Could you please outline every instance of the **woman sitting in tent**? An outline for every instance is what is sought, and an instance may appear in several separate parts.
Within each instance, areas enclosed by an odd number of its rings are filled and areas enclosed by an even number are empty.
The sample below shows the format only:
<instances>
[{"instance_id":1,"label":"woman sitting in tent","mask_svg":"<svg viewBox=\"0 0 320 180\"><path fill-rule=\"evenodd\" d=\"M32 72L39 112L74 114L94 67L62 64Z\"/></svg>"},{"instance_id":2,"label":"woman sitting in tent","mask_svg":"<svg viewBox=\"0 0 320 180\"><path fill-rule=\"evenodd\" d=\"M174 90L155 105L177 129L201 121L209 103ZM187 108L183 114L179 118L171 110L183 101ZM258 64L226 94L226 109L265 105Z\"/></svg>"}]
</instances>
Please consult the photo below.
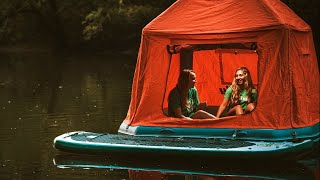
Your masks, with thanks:
<instances>
[{"instance_id":1,"label":"woman sitting in tent","mask_svg":"<svg viewBox=\"0 0 320 180\"><path fill-rule=\"evenodd\" d=\"M168 110L169 116L180 118L191 119L210 119L215 118L215 116L203 110L199 110L201 109L200 105L205 105L205 103L200 103L198 96L197 90L194 86L196 82L196 76L195 72L189 69L184 69L180 74L176 87L172 89L169 95L168 100Z\"/></svg>"},{"instance_id":2,"label":"woman sitting in tent","mask_svg":"<svg viewBox=\"0 0 320 180\"><path fill-rule=\"evenodd\" d=\"M254 86L253 85L251 77L249 70L245 67L239 67L235 73L234 78L232 84L227 90L225 94L224 99L218 110L216 117L219 118L226 108L228 106L227 116L234 115L239 115L247 113L252 111L255 107L255 105L257 101L257 92Z\"/></svg>"}]
</instances>

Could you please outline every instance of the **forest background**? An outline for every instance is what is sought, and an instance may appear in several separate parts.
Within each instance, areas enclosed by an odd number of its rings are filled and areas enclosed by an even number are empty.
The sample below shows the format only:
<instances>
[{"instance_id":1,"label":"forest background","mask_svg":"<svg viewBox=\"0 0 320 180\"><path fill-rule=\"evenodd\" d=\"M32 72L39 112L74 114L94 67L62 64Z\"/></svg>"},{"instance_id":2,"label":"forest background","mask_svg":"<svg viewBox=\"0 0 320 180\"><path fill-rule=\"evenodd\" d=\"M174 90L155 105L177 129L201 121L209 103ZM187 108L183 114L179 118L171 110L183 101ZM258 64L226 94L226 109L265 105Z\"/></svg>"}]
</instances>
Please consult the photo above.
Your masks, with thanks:
<instances>
[{"instance_id":1,"label":"forest background","mask_svg":"<svg viewBox=\"0 0 320 180\"><path fill-rule=\"evenodd\" d=\"M0 50L9 49L35 49L44 48L51 49L59 53L88 53L112 51L116 52L118 51L132 53L137 53L140 41L141 32L143 27L168 7L176 1L174 0L90 0L85 1L73 0L67 0L63 1L55 0L0 0ZM288 6L299 16L310 25L313 31L313 36L318 57L319 55L319 10L315 0L281 0Z\"/></svg>"}]
</instances>

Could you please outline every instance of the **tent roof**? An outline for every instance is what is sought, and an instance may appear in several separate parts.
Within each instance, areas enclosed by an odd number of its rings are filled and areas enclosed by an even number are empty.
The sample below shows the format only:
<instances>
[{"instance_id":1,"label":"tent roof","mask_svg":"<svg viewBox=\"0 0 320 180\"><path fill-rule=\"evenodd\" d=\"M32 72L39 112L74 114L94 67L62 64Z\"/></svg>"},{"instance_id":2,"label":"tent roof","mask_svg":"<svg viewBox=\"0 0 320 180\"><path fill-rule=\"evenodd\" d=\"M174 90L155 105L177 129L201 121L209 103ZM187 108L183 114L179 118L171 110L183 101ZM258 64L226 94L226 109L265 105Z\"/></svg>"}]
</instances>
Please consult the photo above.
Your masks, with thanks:
<instances>
[{"instance_id":1,"label":"tent roof","mask_svg":"<svg viewBox=\"0 0 320 180\"><path fill-rule=\"evenodd\" d=\"M144 28L144 33L187 34L197 34L218 33L261 30L284 26L290 29L294 29L302 31L309 31L311 30L308 24L306 23L289 8L279 0L223 0L225 1L217 0L178 0L170 7L151 22Z\"/></svg>"}]
</instances>

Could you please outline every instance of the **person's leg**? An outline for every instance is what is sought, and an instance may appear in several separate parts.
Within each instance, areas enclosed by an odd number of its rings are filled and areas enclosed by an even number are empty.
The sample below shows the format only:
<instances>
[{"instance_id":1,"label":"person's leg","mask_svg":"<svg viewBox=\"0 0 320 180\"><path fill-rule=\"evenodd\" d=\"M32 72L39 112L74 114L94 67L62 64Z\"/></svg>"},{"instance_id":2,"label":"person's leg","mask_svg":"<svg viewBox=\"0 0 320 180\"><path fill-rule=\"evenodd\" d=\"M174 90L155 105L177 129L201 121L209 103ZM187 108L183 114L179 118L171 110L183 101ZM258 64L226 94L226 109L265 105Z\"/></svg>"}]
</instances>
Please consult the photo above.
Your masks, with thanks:
<instances>
[{"instance_id":1,"label":"person's leg","mask_svg":"<svg viewBox=\"0 0 320 180\"><path fill-rule=\"evenodd\" d=\"M242 107L239 105L238 105L234 107L227 112L227 116L235 115L239 115L244 114Z\"/></svg>"},{"instance_id":2,"label":"person's leg","mask_svg":"<svg viewBox=\"0 0 320 180\"><path fill-rule=\"evenodd\" d=\"M215 116L207 112L202 110L198 110L198 111L190 117L193 119L211 119L216 118Z\"/></svg>"},{"instance_id":3,"label":"person's leg","mask_svg":"<svg viewBox=\"0 0 320 180\"><path fill-rule=\"evenodd\" d=\"M253 111L254 107L255 109L255 104L253 103L249 103L251 104L248 104L245 110L245 113L249 113L249 112Z\"/></svg>"}]
</instances>

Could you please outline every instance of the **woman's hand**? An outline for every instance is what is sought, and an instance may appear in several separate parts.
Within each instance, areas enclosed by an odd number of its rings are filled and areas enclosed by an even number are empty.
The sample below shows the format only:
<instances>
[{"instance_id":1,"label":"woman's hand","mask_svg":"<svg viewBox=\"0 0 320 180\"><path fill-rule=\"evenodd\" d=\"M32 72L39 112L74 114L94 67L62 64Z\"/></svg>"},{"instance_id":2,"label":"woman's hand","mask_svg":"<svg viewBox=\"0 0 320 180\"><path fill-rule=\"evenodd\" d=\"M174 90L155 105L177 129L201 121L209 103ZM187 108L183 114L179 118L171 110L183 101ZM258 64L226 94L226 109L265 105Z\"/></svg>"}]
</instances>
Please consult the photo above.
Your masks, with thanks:
<instances>
[{"instance_id":1,"label":"woman's hand","mask_svg":"<svg viewBox=\"0 0 320 180\"><path fill-rule=\"evenodd\" d=\"M228 98L224 98L224 99L220 106L219 105L219 109L218 109L216 117L219 118L223 112L226 108L229 103L229 99Z\"/></svg>"},{"instance_id":2,"label":"woman's hand","mask_svg":"<svg viewBox=\"0 0 320 180\"><path fill-rule=\"evenodd\" d=\"M201 103L200 103L197 108L197 110L203 110L207 109L208 106L206 101L205 101Z\"/></svg>"}]
</instances>

